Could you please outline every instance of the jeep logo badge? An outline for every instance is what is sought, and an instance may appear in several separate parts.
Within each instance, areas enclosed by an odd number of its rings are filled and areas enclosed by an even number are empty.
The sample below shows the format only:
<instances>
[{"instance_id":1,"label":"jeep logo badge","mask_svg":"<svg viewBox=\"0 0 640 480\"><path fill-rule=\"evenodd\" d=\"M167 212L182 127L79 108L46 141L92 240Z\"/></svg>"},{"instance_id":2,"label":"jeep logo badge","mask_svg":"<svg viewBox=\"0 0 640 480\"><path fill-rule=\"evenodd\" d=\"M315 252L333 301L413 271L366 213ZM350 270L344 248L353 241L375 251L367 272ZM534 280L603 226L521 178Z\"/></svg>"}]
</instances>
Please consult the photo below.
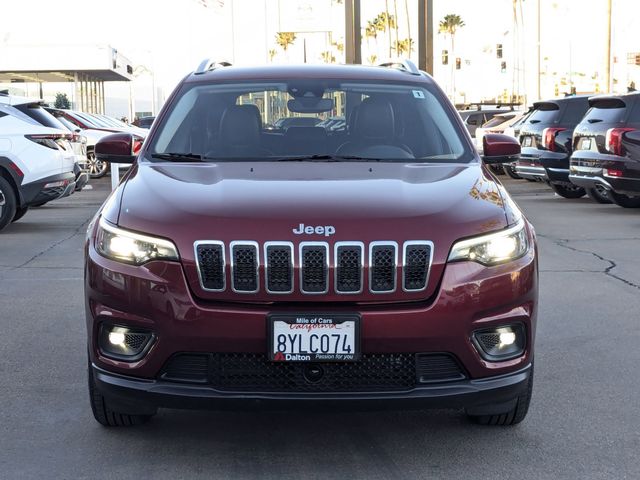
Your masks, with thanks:
<instances>
[{"instance_id":1,"label":"jeep logo badge","mask_svg":"<svg viewBox=\"0 0 640 480\"><path fill-rule=\"evenodd\" d=\"M304 223L300 223L297 229L294 228L292 231L294 234L299 235L305 234L309 235L313 234L324 235L325 237L329 237L335 233L335 226L307 226L306 227Z\"/></svg>"}]
</instances>

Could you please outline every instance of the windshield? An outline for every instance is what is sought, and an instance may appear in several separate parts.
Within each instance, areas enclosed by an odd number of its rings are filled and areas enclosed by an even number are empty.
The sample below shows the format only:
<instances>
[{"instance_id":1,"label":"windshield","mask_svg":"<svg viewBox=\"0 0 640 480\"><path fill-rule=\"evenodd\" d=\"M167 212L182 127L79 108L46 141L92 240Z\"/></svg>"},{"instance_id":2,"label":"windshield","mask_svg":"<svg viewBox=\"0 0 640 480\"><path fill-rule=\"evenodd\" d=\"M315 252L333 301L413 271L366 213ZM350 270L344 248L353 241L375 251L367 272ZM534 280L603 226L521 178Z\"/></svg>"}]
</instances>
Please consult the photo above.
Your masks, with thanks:
<instances>
[{"instance_id":1,"label":"windshield","mask_svg":"<svg viewBox=\"0 0 640 480\"><path fill-rule=\"evenodd\" d=\"M188 154L207 160L263 160L307 158L376 160L468 162L475 156L466 145L438 95L427 85L405 84L356 83L325 79L317 80L308 79L282 82L199 85L185 85L149 146L150 157L160 159L177 158L177 153L186 159Z\"/></svg>"}]
</instances>

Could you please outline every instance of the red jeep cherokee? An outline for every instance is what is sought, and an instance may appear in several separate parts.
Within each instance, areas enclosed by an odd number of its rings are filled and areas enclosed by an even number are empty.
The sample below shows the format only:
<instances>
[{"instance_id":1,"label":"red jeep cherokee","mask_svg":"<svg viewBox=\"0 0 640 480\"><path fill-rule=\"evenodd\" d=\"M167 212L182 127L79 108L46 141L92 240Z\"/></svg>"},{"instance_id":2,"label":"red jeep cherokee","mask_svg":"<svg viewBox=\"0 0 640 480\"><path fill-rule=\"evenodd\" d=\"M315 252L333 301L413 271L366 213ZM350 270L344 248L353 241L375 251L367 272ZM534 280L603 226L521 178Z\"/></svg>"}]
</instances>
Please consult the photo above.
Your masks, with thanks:
<instances>
[{"instance_id":1,"label":"red jeep cherokee","mask_svg":"<svg viewBox=\"0 0 640 480\"><path fill-rule=\"evenodd\" d=\"M86 310L89 357L89 388L94 417L105 426L143 423L161 407L191 408L257 404L343 407L347 405L462 408L480 423L516 424L526 416L532 389L538 277L534 230L478 156L458 114L434 81L409 62L379 66L273 66L247 69L205 61L176 88L143 144L129 134L113 134L96 145L98 159L134 164L89 226L86 247ZM516 141L500 135L485 136L484 162L513 162L521 149ZM343 127L329 130L317 124L325 118L345 118ZM279 118L313 118L277 129Z\"/></svg>"}]
</instances>

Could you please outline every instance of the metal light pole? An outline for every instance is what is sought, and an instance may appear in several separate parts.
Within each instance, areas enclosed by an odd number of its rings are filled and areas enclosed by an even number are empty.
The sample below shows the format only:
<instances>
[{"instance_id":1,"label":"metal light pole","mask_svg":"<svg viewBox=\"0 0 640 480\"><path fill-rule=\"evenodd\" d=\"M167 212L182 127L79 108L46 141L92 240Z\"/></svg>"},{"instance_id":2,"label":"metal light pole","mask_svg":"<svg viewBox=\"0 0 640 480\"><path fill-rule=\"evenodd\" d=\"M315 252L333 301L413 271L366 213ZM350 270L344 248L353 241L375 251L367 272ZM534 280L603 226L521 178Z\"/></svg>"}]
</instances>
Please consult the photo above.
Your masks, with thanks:
<instances>
[{"instance_id":1,"label":"metal light pole","mask_svg":"<svg viewBox=\"0 0 640 480\"><path fill-rule=\"evenodd\" d=\"M613 91L611 66L612 62L611 53L611 47L612 33L611 29L612 23L612 0L608 0L607 5L607 36L606 59L606 84L607 92L610 93Z\"/></svg>"}]
</instances>

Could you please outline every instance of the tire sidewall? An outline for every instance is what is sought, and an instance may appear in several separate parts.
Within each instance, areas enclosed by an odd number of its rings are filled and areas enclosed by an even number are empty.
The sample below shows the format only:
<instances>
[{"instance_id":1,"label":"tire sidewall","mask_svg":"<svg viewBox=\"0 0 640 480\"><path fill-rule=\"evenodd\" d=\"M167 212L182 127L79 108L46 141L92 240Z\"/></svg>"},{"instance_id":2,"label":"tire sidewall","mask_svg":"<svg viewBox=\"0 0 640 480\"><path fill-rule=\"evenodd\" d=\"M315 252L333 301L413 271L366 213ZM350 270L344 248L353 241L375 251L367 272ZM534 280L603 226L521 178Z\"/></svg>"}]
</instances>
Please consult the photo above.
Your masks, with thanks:
<instances>
[{"instance_id":1,"label":"tire sidewall","mask_svg":"<svg viewBox=\"0 0 640 480\"><path fill-rule=\"evenodd\" d=\"M0 230L1 230L11 223L16 213L17 205L17 201L15 193L10 183L4 178L0 176L0 191L2 194L5 203L0 213Z\"/></svg>"}]
</instances>

